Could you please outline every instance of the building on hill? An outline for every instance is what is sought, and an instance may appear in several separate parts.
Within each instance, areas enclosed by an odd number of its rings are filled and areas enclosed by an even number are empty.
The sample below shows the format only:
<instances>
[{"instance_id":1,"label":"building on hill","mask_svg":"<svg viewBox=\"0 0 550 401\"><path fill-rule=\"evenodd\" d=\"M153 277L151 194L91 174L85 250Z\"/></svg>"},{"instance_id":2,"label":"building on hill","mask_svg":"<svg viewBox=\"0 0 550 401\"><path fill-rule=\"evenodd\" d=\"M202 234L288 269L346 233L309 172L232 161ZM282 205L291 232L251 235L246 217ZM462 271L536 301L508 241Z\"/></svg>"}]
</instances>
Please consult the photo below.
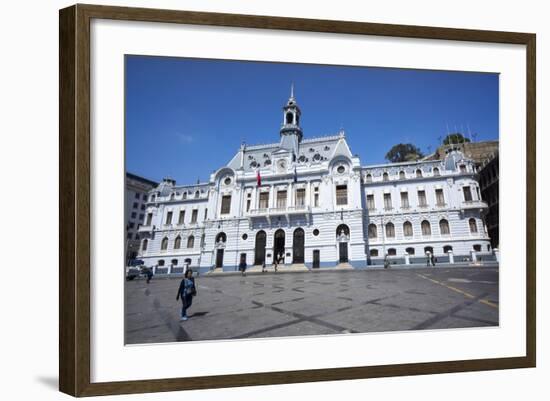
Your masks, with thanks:
<instances>
[{"instance_id":1,"label":"building on hill","mask_svg":"<svg viewBox=\"0 0 550 401\"><path fill-rule=\"evenodd\" d=\"M300 123L302 113L293 92L284 106L278 143L251 146L242 144L232 159L212 174L208 182L191 185L177 185L172 179L166 179L149 192L145 220L139 231L141 237L140 256L147 266L155 266L157 273L178 273L187 265L202 272L217 269L232 271L242 262L252 265L271 264L276 258L283 265L304 265L311 269L338 266L357 268L383 264L386 257L393 263L426 263L426 254L434 254L440 264L477 258L494 259L484 220L487 204L482 200L474 162L458 150L449 151L442 160L435 160L362 166L359 157L352 154L343 130L332 136L305 138Z\"/></svg>"}]
</instances>

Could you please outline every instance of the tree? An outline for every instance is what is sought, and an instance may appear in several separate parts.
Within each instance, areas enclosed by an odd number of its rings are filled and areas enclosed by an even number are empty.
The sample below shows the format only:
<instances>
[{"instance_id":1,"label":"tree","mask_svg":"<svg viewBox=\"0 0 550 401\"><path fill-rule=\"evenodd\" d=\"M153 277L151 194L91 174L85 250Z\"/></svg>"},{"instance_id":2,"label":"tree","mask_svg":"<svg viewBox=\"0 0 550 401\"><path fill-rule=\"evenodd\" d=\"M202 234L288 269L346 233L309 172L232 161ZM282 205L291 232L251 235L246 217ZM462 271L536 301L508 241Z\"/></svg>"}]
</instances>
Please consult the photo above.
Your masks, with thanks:
<instances>
[{"instance_id":1,"label":"tree","mask_svg":"<svg viewBox=\"0 0 550 401\"><path fill-rule=\"evenodd\" d=\"M409 143L405 144L400 143L400 144L395 145L389 150L385 156L387 160L394 163L399 162L413 161L423 157L424 156L420 149L414 145Z\"/></svg>"},{"instance_id":2,"label":"tree","mask_svg":"<svg viewBox=\"0 0 550 401\"><path fill-rule=\"evenodd\" d=\"M463 134L456 132L458 133L454 133L447 135L443 141L443 144L446 145L463 143L470 142L470 139L467 138L463 136Z\"/></svg>"}]
</instances>

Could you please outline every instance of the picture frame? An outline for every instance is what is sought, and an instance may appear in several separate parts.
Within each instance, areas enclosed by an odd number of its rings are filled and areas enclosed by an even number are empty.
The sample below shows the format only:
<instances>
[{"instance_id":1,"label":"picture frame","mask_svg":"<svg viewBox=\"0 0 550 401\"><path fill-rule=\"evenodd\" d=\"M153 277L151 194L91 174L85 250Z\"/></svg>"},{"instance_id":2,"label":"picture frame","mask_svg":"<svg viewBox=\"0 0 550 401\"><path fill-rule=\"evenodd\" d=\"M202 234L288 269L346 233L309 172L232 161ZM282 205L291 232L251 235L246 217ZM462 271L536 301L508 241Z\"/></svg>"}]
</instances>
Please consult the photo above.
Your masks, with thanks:
<instances>
[{"instance_id":1,"label":"picture frame","mask_svg":"<svg viewBox=\"0 0 550 401\"><path fill-rule=\"evenodd\" d=\"M166 10L104 6L78 4L61 10L59 16L59 91L60 157L59 222L60 226L59 305L59 391L75 396L87 396L168 391L354 379L536 367L536 91L536 38L535 34L340 21ZM91 47L90 22L97 19L123 21L196 25L206 27L231 27L306 32L313 34L344 34L413 39L430 39L448 41L525 45L526 95L526 193L525 294L526 294L525 356L378 365L246 373L159 379L95 382L91 380L92 351L91 310L91 216L92 212L91 177L93 173L90 160L91 134Z\"/></svg>"}]
</instances>

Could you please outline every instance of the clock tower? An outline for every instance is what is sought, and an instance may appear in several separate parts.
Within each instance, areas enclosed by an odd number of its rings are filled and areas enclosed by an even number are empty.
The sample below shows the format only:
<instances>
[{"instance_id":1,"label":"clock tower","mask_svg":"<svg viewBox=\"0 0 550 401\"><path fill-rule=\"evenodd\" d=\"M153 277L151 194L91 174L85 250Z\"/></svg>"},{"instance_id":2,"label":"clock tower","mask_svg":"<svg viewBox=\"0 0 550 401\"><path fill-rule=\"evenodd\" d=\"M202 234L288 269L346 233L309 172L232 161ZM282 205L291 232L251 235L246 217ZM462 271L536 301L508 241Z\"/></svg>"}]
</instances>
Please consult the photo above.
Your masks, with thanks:
<instances>
[{"instance_id":1,"label":"clock tower","mask_svg":"<svg viewBox=\"0 0 550 401\"><path fill-rule=\"evenodd\" d=\"M280 129L281 143L281 148L283 148L292 151L296 156L298 153L298 147L303 137L303 133L300 124L301 111L294 96L294 86L292 83L290 96L286 104L283 108L283 122Z\"/></svg>"}]
</instances>

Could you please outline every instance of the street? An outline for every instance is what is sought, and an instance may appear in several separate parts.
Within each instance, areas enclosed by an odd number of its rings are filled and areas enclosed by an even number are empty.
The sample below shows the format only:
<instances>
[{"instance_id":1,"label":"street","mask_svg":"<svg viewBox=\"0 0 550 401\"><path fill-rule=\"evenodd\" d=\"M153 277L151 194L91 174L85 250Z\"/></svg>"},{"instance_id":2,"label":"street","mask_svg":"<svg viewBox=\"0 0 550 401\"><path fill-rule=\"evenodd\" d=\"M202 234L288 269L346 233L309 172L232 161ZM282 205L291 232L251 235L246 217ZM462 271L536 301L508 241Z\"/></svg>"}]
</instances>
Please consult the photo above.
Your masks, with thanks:
<instances>
[{"instance_id":1,"label":"street","mask_svg":"<svg viewBox=\"0 0 550 401\"><path fill-rule=\"evenodd\" d=\"M256 338L370 332L498 326L499 276L498 268L476 267L452 268L438 267L418 269L361 270L250 274L245 277L238 275L211 275L197 277L198 292L189 311L189 321L179 323L181 302L175 300L180 278L154 278L149 285L143 280L126 281L125 308L126 344L153 343L181 341Z\"/></svg>"}]
</instances>

